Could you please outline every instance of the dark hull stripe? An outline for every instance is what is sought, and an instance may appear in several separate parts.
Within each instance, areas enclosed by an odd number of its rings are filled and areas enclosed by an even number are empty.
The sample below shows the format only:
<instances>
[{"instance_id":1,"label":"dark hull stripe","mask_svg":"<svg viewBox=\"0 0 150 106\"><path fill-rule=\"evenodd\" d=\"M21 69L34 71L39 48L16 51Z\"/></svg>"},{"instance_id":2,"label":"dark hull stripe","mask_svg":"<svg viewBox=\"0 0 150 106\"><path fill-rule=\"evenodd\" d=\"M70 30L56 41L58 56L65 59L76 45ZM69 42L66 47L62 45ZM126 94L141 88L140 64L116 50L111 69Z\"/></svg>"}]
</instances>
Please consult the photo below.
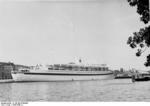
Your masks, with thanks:
<instances>
[{"instance_id":1,"label":"dark hull stripe","mask_svg":"<svg viewBox=\"0 0 150 106\"><path fill-rule=\"evenodd\" d=\"M81 74L73 73L75 74L69 73L33 73L29 72L31 73L25 73L23 74L32 75L60 75L73 76L93 76L97 75L95 76L100 75L110 75L114 73L110 73L98 74Z\"/></svg>"}]
</instances>

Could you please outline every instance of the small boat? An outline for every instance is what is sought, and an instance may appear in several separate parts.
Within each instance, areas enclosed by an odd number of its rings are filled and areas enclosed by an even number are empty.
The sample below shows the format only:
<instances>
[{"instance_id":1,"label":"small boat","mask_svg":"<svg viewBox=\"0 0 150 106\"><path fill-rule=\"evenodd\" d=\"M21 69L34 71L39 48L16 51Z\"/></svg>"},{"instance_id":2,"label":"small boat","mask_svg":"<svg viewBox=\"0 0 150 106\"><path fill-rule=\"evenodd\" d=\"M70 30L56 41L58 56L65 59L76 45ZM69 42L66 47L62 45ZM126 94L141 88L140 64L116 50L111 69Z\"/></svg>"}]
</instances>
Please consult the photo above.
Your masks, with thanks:
<instances>
[{"instance_id":1,"label":"small boat","mask_svg":"<svg viewBox=\"0 0 150 106\"><path fill-rule=\"evenodd\" d=\"M114 78L116 79L129 79L133 77L128 76L124 76L118 77L118 76Z\"/></svg>"},{"instance_id":2,"label":"small boat","mask_svg":"<svg viewBox=\"0 0 150 106\"><path fill-rule=\"evenodd\" d=\"M115 74L115 79L127 79L132 78L132 76L127 74L117 74L116 76Z\"/></svg>"},{"instance_id":3,"label":"small boat","mask_svg":"<svg viewBox=\"0 0 150 106\"><path fill-rule=\"evenodd\" d=\"M141 74L133 75L132 78L132 82L139 81L150 81L150 74L146 73L143 74L142 72Z\"/></svg>"},{"instance_id":4,"label":"small boat","mask_svg":"<svg viewBox=\"0 0 150 106\"><path fill-rule=\"evenodd\" d=\"M150 79L150 77L145 77L141 78L136 78L135 81L149 81Z\"/></svg>"}]
</instances>

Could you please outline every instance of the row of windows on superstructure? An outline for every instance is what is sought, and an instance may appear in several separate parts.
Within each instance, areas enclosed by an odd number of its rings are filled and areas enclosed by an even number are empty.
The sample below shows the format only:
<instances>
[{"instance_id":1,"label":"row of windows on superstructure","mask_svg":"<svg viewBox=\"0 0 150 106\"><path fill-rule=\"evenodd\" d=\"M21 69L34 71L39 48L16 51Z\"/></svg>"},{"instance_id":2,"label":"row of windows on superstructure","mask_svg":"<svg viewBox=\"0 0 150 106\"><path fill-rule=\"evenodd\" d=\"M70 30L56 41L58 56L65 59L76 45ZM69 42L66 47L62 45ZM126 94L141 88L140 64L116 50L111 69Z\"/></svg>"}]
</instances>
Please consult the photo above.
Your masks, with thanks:
<instances>
[{"instance_id":1,"label":"row of windows on superstructure","mask_svg":"<svg viewBox=\"0 0 150 106\"><path fill-rule=\"evenodd\" d=\"M89 67L77 66L73 66L69 65L71 66L67 65L61 65L63 66L59 65L52 65L47 69L52 70L68 70L81 71L107 71L108 69L108 67Z\"/></svg>"}]
</instances>

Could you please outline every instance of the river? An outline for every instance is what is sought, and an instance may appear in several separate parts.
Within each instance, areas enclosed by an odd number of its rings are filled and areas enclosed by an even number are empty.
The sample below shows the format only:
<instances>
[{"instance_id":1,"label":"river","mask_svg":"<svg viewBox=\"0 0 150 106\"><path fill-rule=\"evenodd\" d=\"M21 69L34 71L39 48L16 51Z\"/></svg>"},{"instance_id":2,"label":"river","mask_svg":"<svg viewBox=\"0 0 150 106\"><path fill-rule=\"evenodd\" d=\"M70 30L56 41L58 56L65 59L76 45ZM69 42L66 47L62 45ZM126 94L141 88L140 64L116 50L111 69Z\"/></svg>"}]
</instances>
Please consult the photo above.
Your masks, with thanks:
<instances>
[{"instance_id":1,"label":"river","mask_svg":"<svg viewBox=\"0 0 150 106\"><path fill-rule=\"evenodd\" d=\"M133 83L132 84L131 79L115 79L111 80L105 80L85 81L78 81L58 82L31 82L11 83L0 83L0 101L28 101L30 102L35 101L39 102L40 101L88 101L106 101L104 102L111 101L136 101L134 102L141 101L150 101L150 83L149 81L145 82L137 82Z\"/></svg>"}]
</instances>

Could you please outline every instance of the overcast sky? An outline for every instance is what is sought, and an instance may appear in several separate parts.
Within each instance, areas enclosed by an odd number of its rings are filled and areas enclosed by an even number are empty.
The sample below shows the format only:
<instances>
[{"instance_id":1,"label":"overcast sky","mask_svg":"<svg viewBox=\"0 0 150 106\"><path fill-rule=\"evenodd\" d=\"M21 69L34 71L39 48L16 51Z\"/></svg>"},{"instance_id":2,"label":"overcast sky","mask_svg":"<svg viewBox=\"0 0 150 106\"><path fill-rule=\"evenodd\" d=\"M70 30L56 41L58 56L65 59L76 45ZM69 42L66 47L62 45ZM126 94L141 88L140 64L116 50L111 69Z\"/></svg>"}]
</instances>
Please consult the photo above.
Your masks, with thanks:
<instances>
[{"instance_id":1,"label":"overcast sky","mask_svg":"<svg viewBox=\"0 0 150 106\"><path fill-rule=\"evenodd\" d=\"M103 63L107 64L112 68L118 68L123 67L127 69L132 68L144 69L148 69L143 65L145 60L145 54L139 58L135 56L136 50L131 49L126 43L128 38L134 31L138 31L141 26L142 28L143 24L139 19L139 16L136 12L136 8L129 6L126 0L55 0L43 0L45 1L38 0L28 1L22 0L0 0L0 61L11 61L18 64L33 65L40 63L41 64L64 63L72 62L76 62L80 57L84 63L103 64Z\"/></svg>"}]
</instances>

